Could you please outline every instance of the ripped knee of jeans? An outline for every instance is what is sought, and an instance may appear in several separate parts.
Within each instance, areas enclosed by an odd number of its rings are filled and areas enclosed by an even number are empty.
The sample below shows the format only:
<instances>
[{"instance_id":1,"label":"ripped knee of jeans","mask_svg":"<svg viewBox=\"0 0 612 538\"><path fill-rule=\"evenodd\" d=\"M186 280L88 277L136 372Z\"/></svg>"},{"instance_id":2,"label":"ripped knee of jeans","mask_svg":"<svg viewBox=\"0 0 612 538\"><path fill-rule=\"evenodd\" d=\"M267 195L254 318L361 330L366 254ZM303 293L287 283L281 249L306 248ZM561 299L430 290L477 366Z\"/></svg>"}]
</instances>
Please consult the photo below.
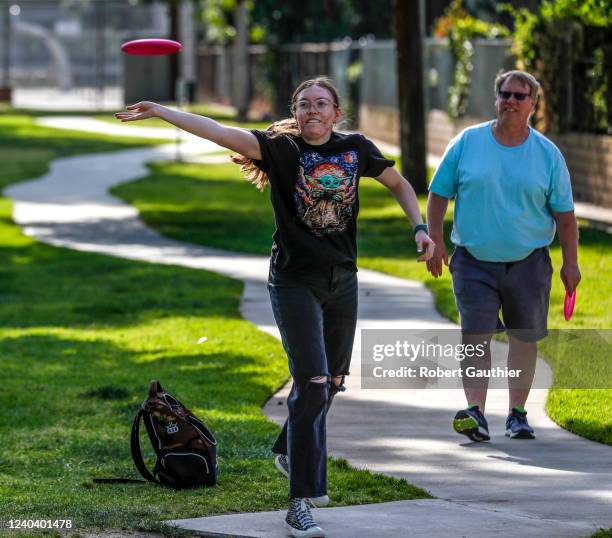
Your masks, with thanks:
<instances>
[{"instance_id":1,"label":"ripped knee of jeans","mask_svg":"<svg viewBox=\"0 0 612 538\"><path fill-rule=\"evenodd\" d=\"M328 381L328 377L326 376L318 376L310 378L310 382L322 384L327 382Z\"/></svg>"},{"instance_id":2,"label":"ripped knee of jeans","mask_svg":"<svg viewBox=\"0 0 612 538\"><path fill-rule=\"evenodd\" d=\"M306 377L295 381L291 392L287 400L289 411L290 422L293 426L298 423L304 424L312 422L324 412L327 407L330 395L329 386L329 376L323 375L321 376Z\"/></svg>"}]
</instances>

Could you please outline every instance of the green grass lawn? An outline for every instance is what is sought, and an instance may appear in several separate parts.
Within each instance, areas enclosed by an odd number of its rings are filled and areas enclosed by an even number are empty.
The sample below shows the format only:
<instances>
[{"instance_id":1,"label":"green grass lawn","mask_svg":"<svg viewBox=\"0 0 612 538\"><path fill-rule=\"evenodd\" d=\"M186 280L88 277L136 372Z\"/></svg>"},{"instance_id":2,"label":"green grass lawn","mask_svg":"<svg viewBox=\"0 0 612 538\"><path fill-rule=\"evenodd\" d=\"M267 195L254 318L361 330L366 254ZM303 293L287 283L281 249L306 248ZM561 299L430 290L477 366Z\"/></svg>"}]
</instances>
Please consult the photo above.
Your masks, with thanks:
<instances>
[{"instance_id":1,"label":"green grass lawn","mask_svg":"<svg viewBox=\"0 0 612 538\"><path fill-rule=\"evenodd\" d=\"M150 177L114 188L114 193L139 208L145 221L166 235L182 240L216 247L262 254L268 254L274 225L268 191L262 194L241 178L238 167L231 165L187 165L171 163L152 164ZM398 205L386 189L373 180L363 179L360 188L361 207L358 239L360 266L423 282L434 292L437 306L441 313L454 321L458 321L448 270L440 279L431 278L423 265L415 261L417 256L410 228ZM564 290L558 274L561 264L561 252L557 241L551 246L551 255L556 272L551 295L549 326L553 329L600 329L612 327L612 236L583 225L581 232L580 264L583 276L575 314L570 325L562 317ZM586 372L605 370L609 378L608 355L591 356L578 349L575 357L570 357L572 368L567 368L553 357L549 360L555 371L554 389L550 391L547 404L548 414L560 425L583 436L612 445L612 389L566 389L561 387L576 386L573 376ZM449 234L452 224L452 207L445 222L446 240L450 248ZM424 211L425 199L421 197L420 202Z\"/></svg>"},{"instance_id":2,"label":"green grass lawn","mask_svg":"<svg viewBox=\"0 0 612 538\"><path fill-rule=\"evenodd\" d=\"M11 519L72 519L75 532L90 529L130 529L159 530L167 534L181 534L160 525L161 520L242 511L277 509L286 505L287 482L273 467L269 448L279 428L264 416L260 407L289 377L281 344L240 317L238 307L243 284L209 272L129 261L46 246L22 235L11 219L11 201L0 197L0 358L3 374L0 396L0 500L1 524ZM153 377L158 379L206 421L219 440L219 485L214 488L180 492L152 485L93 485L92 477L139 477L129 454L130 425ZM3 166L1 186L44 174L52 158L79 153L97 153L153 143L147 140L122 139L36 127L30 117L0 111L0 143ZM343 460L330 460L330 494L334 505L365 503L427 497L427 493L402 481L352 468ZM209 338L203 345L195 344L202 335Z\"/></svg>"}]
</instances>

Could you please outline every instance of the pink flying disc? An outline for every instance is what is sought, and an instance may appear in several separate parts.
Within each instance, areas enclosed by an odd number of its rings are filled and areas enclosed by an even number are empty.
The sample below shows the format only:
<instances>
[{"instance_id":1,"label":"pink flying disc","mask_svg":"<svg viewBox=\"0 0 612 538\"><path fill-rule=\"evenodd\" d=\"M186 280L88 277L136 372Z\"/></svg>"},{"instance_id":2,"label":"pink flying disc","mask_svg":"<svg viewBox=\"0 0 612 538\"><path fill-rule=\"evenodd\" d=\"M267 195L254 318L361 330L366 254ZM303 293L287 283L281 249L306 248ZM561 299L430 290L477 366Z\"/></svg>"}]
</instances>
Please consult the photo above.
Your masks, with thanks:
<instances>
[{"instance_id":1,"label":"pink flying disc","mask_svg":"<svg viewBox=\"0 0 612 538\"><path fill-rule=\"evenodd\" d=\"M576 291L575 289L571 296L569 294L566 290L566 293L564 303L564 311L565 321L569 321L572 316L574 309L576 298Z\"/></svg>"},{"instance_id":2,"label":"pink flying disc","mask_svg":"<svg viewBox=\"0 0 612 538\"><path fill-rule=\"evenodd\" d=\"M137 55L153 56L173 54L179 52L182 48L182 44L174 40L154 38L148 39L140 39L127 42L121 46L122 51L128 54Z\"/></svg>"}]
</instances>

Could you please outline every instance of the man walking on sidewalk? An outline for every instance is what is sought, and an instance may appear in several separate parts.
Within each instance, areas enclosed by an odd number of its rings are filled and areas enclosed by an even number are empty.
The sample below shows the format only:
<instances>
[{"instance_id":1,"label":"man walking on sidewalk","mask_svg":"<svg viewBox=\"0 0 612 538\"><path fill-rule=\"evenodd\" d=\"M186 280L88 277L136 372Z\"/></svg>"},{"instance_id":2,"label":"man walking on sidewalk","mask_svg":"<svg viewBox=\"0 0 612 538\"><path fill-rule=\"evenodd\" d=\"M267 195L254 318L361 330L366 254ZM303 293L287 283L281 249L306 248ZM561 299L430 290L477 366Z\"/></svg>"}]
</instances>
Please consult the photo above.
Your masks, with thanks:
<instances>
[{"instance_id":1,"label":"man walking on sidewalk","mask_svg":"<svg viewBox=\"0 0 612 538\"><path fill-rule=\"evenodd\" d=\"M450 142L430 185L427 212L430 236L436 245L434 256L427 263L428 271L436 278L442 274L443 264L449 265L457 307L460 315L463 344L486 344L486 356L463 361L462 367L475 366L479 371L491 368L490 343L493 333L506 329L509 337L508 369L522 370L519 378L509 378L509 413L506 423L506 435L511 438L530 439L535 437L533 429L528 424L524 407L532 384L537 354L537 341L546 336L549 300L553 270L548 250L557 229L564 259L560 275L567 292L572 294L581 278L577 261L578 233L568 169L558 148L548 139L529 126L529 118L534 111L540 85L531 74L520 71L510 71L498 76L495 82L496 119L466 129ZM488 377L464 378L463 381L468 407L458 412L453 423L454 429L474 441L488 441L490 437L484 413L488 386ZM455 198L454 223L451 239L456 246L450 262L443 238L443 221L450 198Z\"/></svg>"}]
</instances>

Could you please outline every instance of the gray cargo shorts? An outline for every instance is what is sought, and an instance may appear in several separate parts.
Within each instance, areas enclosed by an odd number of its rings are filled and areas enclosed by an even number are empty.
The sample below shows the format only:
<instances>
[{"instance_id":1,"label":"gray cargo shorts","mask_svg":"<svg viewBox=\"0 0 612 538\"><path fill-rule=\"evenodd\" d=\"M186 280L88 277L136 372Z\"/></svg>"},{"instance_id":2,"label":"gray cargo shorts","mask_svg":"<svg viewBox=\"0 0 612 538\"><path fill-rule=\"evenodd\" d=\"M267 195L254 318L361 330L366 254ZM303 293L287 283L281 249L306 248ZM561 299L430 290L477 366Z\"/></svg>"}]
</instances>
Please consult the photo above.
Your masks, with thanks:
<instances>
[{"instance_id":1,"label":"gray cargo shorts","mask_svg":"<svg viewBox=\"0 0 612 538\"><path fill-rule=\"evenodd\" d=\"M479 260L472 256L466 248L457 246L451 258L449 267L452 277L454 294L463 334L489 334L506 330L508 334L520 340L534 342L543 338L548 334L547 321L553 270L548 247L536 249L524 259L514 262L488 262ZM501 309L503 324L499 315Z\"/></svg>"}]
</instances>

